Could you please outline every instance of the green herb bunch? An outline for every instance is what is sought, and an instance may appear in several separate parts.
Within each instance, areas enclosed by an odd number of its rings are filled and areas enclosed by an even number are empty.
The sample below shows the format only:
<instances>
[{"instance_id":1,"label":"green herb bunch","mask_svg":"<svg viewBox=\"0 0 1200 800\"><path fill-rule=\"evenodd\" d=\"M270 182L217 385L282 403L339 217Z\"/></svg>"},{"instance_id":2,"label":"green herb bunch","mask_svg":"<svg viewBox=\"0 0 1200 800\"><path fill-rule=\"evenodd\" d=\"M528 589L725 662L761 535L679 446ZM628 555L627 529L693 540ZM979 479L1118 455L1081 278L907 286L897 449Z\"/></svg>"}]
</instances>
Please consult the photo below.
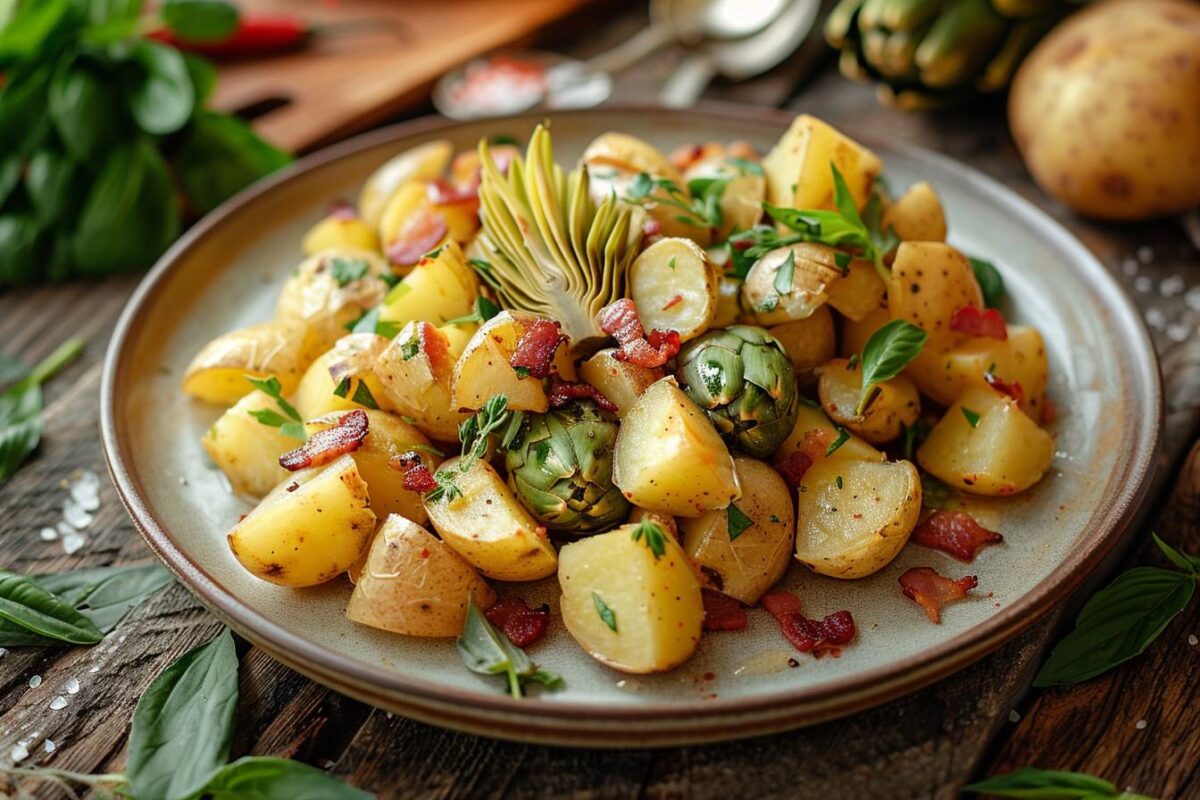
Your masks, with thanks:
<instances>
[{"instance_id":1,"label":"green herb bunch","mask_svg":"<svg viewBox=\"0 0 1200 800\"><path fill-rule=\"evenodd\" d=\"M169 30L173 36L190 41L220 40L233 32L239 22L236 9L223 0L164 0L155 13L143 12L142 0L9 0L0 3L0 202L0 287L79 276L97 276L147 268L178 235L185 219L205 213L248 184L288 162L289 156L260 139L240 119L203 108L217 77L211 64L152 39L155 31Z\"/></svg>"}]
</instances>

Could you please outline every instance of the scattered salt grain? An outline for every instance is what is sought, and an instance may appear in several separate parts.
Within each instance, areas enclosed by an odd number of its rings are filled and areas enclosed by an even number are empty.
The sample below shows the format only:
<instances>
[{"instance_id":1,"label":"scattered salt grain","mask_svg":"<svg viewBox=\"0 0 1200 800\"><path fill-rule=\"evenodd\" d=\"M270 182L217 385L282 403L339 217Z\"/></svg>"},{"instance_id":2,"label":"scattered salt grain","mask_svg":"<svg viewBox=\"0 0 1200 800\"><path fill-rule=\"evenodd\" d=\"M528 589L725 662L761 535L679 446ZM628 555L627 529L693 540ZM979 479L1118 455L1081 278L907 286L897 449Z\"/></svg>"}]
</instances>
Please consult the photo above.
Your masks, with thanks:
<instances>
[{"instance_id":1,"label":"scattered salt grain","mask_svg":"<svg viewBox=\"0 0 1200 800\"><path fill-rule=\"evenodd\" d=\"M56 524L55 528L60 536L64 536L73 533L76 529L64 520L59 520Z\"/></svg>"},{"instance_id":2,"label":"scattered salt grain","mask_svg":"<svg viewBox=\"0 0 1200 800\"><path fill-rule=\"evenodd\" d=\"M1021 717L1020 713L1014 709L1009 712L1008 718L1010 722L1014 724L1020 721Z\"/></svg>"},{"instance_id":3,"label":"scattered salt grain","mask_svg":"<svg viewBox=\"0 0 1200 800\"><path fill-rule=\"evenodd\" d=\"M1159 291L1162 297L1167 298L1175 296L1182 293L1187 288L1186 283L1182 277L1178 275L1174 275L1161 281Z\"/></svg>"},{"instance_id":4,"label":"scattered salt grain","mask_svg":"<svg viewBox=\"0 0 1200 800\"><path fill-rule=\"evenodd\" d=\"M48 755L53 753L58 749L56 744L53 740L47 739L43 741L43 749Z\"/></svg>"},{"instance_id":5,"label":"scattered salt grain","mask_svg":"<svg viewBox=\"0 0 1200 800\"><path fill-rule=\"evenodd\" d=\"M42 528L39 532L40 539L47 542L56 540L58 537L58 532L55 528L46 526Z\"/></svg>"},{"instance_id":6,"label":"scattered salt grain","mask_svg":"<svg viewBox=\"0 0 1200 800\"><path fill-rule=\"evenodd\" d=\"M30 688L36 688L41 685L42 681L42 676L35 674L29 679L28 684Z\"/></svg>"},{"instance_id":7,"label":"scattered salt grain","mask_svg":"<svg viewBox=\"0 0 1200 800\"><path fill-rule=\"evenodd\" d=\"M1168 339L1173 342L1182 342L1188 339L1191 331L1190 327L1185 324L1176 322L1168 325L1165 330L1165 334Z\"/></svg>"},{"instance_id":8,"label":"scattered salt grain","mask_svg":"<svg viewBox=\"0 0 1200 800\"><path fill-rule=\"evenodd\" d=\"M1154 259L1154 252L1151 247L1144 245L1139 247L1136 254L1139 261L1143 264L1150 264Z\"/></svg>"},{"instance_id":9,"label":"scattered salt grain","mask_svg":"<svg viewBox=\"0 0 1200 800\"><path fill-rule=\"evenodd\" d=\"M1146 310L1145 315L1146 324L1152 329L1157 330L1162 330L1166 324L1166 319L1164 314L1159 308L1151 308Z\"/></svg>"},{"instance_id":10,"label":"scattered salt grain","mask_svg":"<svg viewBox=\"0 0 1200 800\"><path fill-rule=\"evenodd\" d=\"M1190 646L1194 647L1200 644L1200 639L1194 633L1188 636L1187 642Z\"/></svg>"},{"instance_id":11,"label":"scattered salt grain","mask_svg":"<svg viewBox=\"0 0 1200 800\"><path fill-rule=\"evenodd\" d=\"M63 536L62 545L64 552L69 555L76 553L83 547L86 542L86 536L78 532L73 531Z\"/></svg>"},{"instance_id":12,"label":"scattered salt grain","mask_svg":"<svg viewBox=\"0 0 1200 800\"><path fill-rule=\"evenodd\" d=\"M186 477L182 476L178 479L178 481L181 486L185 486L188 485L188 481Z\"/></svg>"},{"instance_id":13,"label":"scattered salt grain","mask_svg":"<svg viewBox=\"0 0 1200 800\"><path fill-rule=\"evenodd\" d=\"M1122 270L1125 275L1130 276L1134 276L1138 274L1140 267L1139 263L1135 259L1129 258L1122 263Z\"/></svg>"},{"instance_id":14,"label":"scattered salt grain","mask_svg":"<svg viewBox=\"0 0 1200 800\"><path fill-rule=\"evenodd\" d=\"M1147 720L1141 719L1136 722L1135 727L1138 730L1144 730L1148 725Z\"/></svg>"},{"instance_id":15,"label":"scattered salt grain","mask_svg":"<svg viewBox=\"0 0 1200 800\"><path fill-rule=\"evenodd\" d=\"M9 651L6 648L0 647L0 658L2 658L7 655Z\"/></svg>"},{"instance_id":16,"label":"scattered salt grain","mask_svg":"<svg viewBox=\"0 0 1200 800\"><path fill-rule=\"evenodd\" d=\"M95 665L90 668L89 667L88 673L90 674L94 674L98 673L100 669L99 665Z\"/></svg>"},{"instance_id":17,"label":"scattered salt grain","mask_svg":"<svg viewBox=\"0 0 1200 800\"><path fill-rule=\"evenodd\" d=\"M1196 286L1188 290L1184 295L1184 299L1189 308L1200 313L1200 286Z\"/></svg>"},{"instance_id":18,"label":"scattered salt grain","mask_svg":"<svg viewBox=\"0 0 1200 800\"><path fill-rule=\"evenodd\" d=\"M64 708L68 705L68 700L63 695L58 695L50 702L49 707L52 710L60 710Z\"/></svg>"},{"instance_id":19,"label":"scattered salt grain","mask_svg":"<svg viewBox=\"0 0 1200 800\"><path fill-rule=\"evenodd\" d=\"M1150 291L1153 285L1153 281L1147 276L1138 276L1134 282L1134 287L1136 291L1143 293Z\"/></svg>"},{"instance_id":20,"label":"scattered salt grain","mask_svg":"<svg viewBox=\"0 0 1200 800\"><path fill-rule=\"evenodd\" d=\"M85 529L90 526L94 518L92 514L86 510L78 503L74 499L68 498L63 505L63 516L65 521L75 528L81 530Z\"/></svg>"},{"instance_id":21,"label":"scattered salt grain","mask_svg":"<svg viewBox=\"0 0 1200 800\"><path fill-rule=\"evenodd\" d=\"M74 484L70 492L71 499L76 503L84 510L89 512L96 511L100 506L99 496L97 490L82 484Z\"/></svg>"},{"instance_id":22,"label":"scattered salt grain","mask_svg":"<svg viewBox=\"0 0 1200 800\"><path fill-rule=\"evenodd\" d=\"M10 751L10 757L13 763L19 763L28 758L29 754L27 747L19 743L13 745Z\"/></svg>"},{"instance_id":23,"label":"scattered salt grain","mask_svg":"<svg viewBox=\"0 0 1200 800\"><path fill-rule=\"evenodd\" d=\"M71 695L74 695L78 693L80 689L80 682L76 678L71 678L64 684L64 688L67 693Z\"/></svg>"}]
</instances>

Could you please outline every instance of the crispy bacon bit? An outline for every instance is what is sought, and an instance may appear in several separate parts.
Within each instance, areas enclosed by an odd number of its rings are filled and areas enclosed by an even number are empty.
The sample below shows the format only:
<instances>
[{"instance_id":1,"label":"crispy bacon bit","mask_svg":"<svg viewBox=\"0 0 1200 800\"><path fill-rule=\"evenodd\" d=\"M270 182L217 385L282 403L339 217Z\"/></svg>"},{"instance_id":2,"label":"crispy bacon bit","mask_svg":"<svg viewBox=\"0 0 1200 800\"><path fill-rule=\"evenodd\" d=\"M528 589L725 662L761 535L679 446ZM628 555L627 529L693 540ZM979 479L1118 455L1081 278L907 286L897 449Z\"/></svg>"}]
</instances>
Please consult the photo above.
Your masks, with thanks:
<instances>
[{"instance_id":1,"label":"crispy bacon bit","mask_svg":"<svg viewBox=\"0 0 1200 800\"><path fill-rule=\"evenodd\" d=\"M402 484L404 489L423 494L435 490L438 485L431 472L423 463L423 459L417 451L408 451L390 459L388 463L389 468L403 473Z\"/></svg>"},{"instance_id":2,"label":"crispy bacon bit","mask_svg":"<svg viewBox=\"0 0 1200 800\"><path fill-rule=\"evenodd\" d=\"M695 143L686 143L678 146L668 155L668 159L679 171L684 171L693 164L700 160L704 154L705 150L701 144Z\"/></svg>"},{"instance_id":3,"label":"crispy bacon bit","mask_svg":"<svg viewBox=\"0 0 1200 800\"><path fill-rule=\"evenodd\" d=\"M998 310L994 309L982 310L974 306L967 305L957 308L953 313L950 324L951 329L971 336L986 337L1002 340L1007 340L1007 332L1004 318Z\"/></svg>"},{"instance_id":4,"label":"crispy bacon bit","mask_svg":"<svg viewBox=\"0 0 1200 800\"><path fill-rule=\"evenodd\" d=\"M363 409L356 409L340 417L336 424L313 435L300 447L279 456L280 465L291 472L309 467L324 465L345 454L356 451L361 445L368 432L368 417Z\"/></svg>"},{"instance_id":5,"label":"crispy bacon bit","mask_svg":"<svg viewBox=\"0 0 1200 800\"><path fill-rule=\"evenodd\" d=\"M667 303L663 305L662 310L665 311L677 305L683 301L683 297L681 294L677 294L670 299Z\"/></svg>"},{"instance_id":6,"label":"crispy bacon bit","mask_svg":"<svg viewBox=\"0 0 1200 800\"><path fill-rule=\"evenodd\" d=\"M737 631L746 629L748 621L746 613L741 603L735 599L716 591L708 589L701 589L705 615L703 626L706 631Z\"/></svg>"},{"instance_id":7,"label":"crispy bacon bit","mask_svg":"<svg viewBox=\"0 0 1200 800\"><path fill-rule=\"evenodd\" d=\"M856 636L856 627L851 613L846 610L837 611L819 620L806 619L801 610L802 604L800 598L788 592L772 591L763 596L760 601L763 607L775 617L783 634L800 652L811 653L816 657L829 653L838 656L841 646L849 643Z\"/></svg>"},{"instance_id":8,"label":"crispy bacon bit","mask_svg":"<svg viewBox=\"0 0 1200 800\"><path fill-rule=\"evenodd\" d=\"M987 545L1002 542L1003 538L1001 534L983 527L966 511L938 509L917 525L912 534L911 539L915 544L940 550L963 562L971 563L980 550Z\"/></svg>"},{"instance_id":9,"label":"crispy bacon bit","mask_svg":"<svg viewBox=\"0 0 1200 800\"><path fill-rule=\"evenodd\" d=\"M679 332L654 330L647 337L632 299L624 298L602 308L597 319L602 330L615 338L620 345L616 358L645 368L658 368L677 355L682 346Z\"/></svg>"},{"instance_id":10,"label":"crispy bacon bit","mask_svg":"<svg viewBox=\"0 0 1200 800\"><path fill-rule=\"evenodd\" d=\"M658 220L651 218L645 221L642 225L642 229L643 235L647 238L651 238L659 236L662 231L662 225Z\"/></svg>"},{"instance_id":11,"label":"crispy bacon bit","mask_svg":"<svg viewBox=\"0 0 1200 800\"><path fill-rule=\"evenodd\" d=\"M411 216L395 240L386 245L386 254L390 262L398 266L408 266L418 263L424 255L434 249L448 233L448 226L445 218L442 214L426 209L420 209Z\"/></svg>"},{"instance_id":12,"label":"crispy bacon bit","mask_svg":"<svg viewBox=\"0 0 1200 800\"><path fill-rule=\"evenodd\" d=\"M559 407L574 399L580 399L584 398L593 400L597 406L610 413L617 414L619 408L592 385L584 382L569 382L561 380L555 373L551 378L551 390L549 396L549 402L552 407Z\"/></svg>"},{"instance_id":13,"label":"crispy bacon bit","mask_svg":"<svg viewBox=\"0 0 1200 800\"><path fill-rule=\"evenodd\" d=\"M1007 381L997 376L990 372L986 372L984 376L987 383L996 390L1008 396L1018 403L1022 401L1024 397L1024 392L1021 384L1017 381Z\"/></svg>"},{"instance_id":14,"label":"crispy bacon bit","mask_svg":"<svg viewBox=\"0 0 1200 800\"><path fill-rule=\"evenodd\" d=\"M331 204L329 208L328 216L333 219L341 221L350 221L358 219L358 214L356 208L351 204L343 200L338 200Z\"/></svg>"},{"instance_id":15,"label":"crispy bacon bit","mask_svg":"<svg viewBox=\"0 0 1200 800\"><path fill-rule=\"evenodd\" d=\"M538 608L530 609L524 600L516 598L507 598L500 600L484 613L490 622L500 628L513 644L519 647L526 647L540 640L548 627L550 606L544 604Z\"/></svg>"},{"instance_id":16,"label":"crispy bacon bit","mask_svg":"<svg viewBox=\"0 0 1200 800\"><path fill-rule=\"evenodd\" d=\"M931 622L940 624L942 609L946 604L960 600L966 596L969 591L977 587L978 583L977 577L969 575L957 580L942 576L930 567L916 567L908 570L900 576L899 581L904 595L914 601L924 610Z\"/></svg>"},{"instance_id":17,"label":"crispy bacon bit","mask_svg":"<svg viewBox=\"0 0 1200 800\"><path fill-rule=\"evenodd\" d=\"M777 457L773 465L791 489L798 489L804 475L814 462L812 458L802 449L791 453L784 457Z\"/></svg>"},{"instance_id":18,"label":"crispy bacon bit","mask_svg":"<svg viewBox=\"0 0 1200 800\"><path fill-rule=\"evenodd\" d=\"M1044 397L1040 417L1041 425L1050 425L1055 421L1056 415L1056 406L1050 397Z\"/></svg>"},{"instance_id":19,"label":"crispy bacon bit","mask_svg":"<svg viewBox=\"0 0 1200 800\"><path fill-rule=\"evenodd\" d=\"M541 379L549 376L550 368L558 348L561 344L567 341L567 337L561 333L561 327L558 322L542 319L538 319L529 326L517 344L509 364L514 368L525 368L530 376Z\"/></svg>"},{"instance_id":20,"label":"crispy bacon bit","mask_svg":"<svg viewBox=\"0 0 1200 800\"><path fill-rule=\"evenodd\" d=\"M426 197L432 203L438 205L446 205L478 201L478 188L480 184L478 175L474 180L467 184L453 184L442 178L431 180L426 186Z\"/></svg>"}]
</instances>

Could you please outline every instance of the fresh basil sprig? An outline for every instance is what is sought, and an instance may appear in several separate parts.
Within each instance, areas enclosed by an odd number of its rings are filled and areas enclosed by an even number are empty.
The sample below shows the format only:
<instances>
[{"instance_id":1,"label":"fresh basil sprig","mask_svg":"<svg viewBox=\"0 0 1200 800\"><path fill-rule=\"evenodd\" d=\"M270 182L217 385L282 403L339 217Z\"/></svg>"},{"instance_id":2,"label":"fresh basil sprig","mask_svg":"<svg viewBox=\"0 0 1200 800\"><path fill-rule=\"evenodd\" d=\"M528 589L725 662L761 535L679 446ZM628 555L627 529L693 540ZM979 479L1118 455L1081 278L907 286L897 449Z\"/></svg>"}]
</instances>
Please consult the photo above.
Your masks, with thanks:
<instances>
[{"instance_id":1,"label":"fresh basil sprig","mask_svg":"<svg viewBox=\"0 0 1200 800\"><path fill-rule=\"evenodd\" d=\"M89 618L80 613L74 606L48 591L29 578L6 572L0 572L0 618L38 637L55 641L76 644L94 644L102 640L104 635Z\"/></svg>"},{"instance_id":2,"label":"fresh basil sprig","mask_svg":"<svg viewBox=\"0 0 1200 800\"><path fill-rule=\"evenodd\" d=\"M486 401L482 408L459 425L459 438L462 445L461 456L458 465L460 472L467 472L478 458L486 458L491 448L493 434L500 435L499 445L501 449L508 449L519 432L524 416L523 412L508 410L508 398L504 395L494 395Z\"/></svg>"},{"instance_id":3,"label":"fresh basil sprig","mask_svg":"<svg viewBox=\"0 0 1200 800\"><path fill-rule=\"evenodd\" d=\"M1200 579L1200 559L1177 551L1153 534L1154 542L1178 570L1141 566L1128 570L1090 598L1078 616L1075 629L1056 645L1035 679L1034 686L1041 687L1075 684L1095 677L1141 654L1188 604Z\"/></svg>"},{"instance_id":4,"label":"fresh basil sprig","mask_svg":"<svg viewBox=\"0 0 1200 800\"><path fill-rule=\"evenodd\" d=\"M83 349L82 340L75 338L65 342L24 377L0 395L0 485L7 480L36 448L40 441L43 431L41 416L43 401L41 384L76 358Z\"/></svg>"},{"instance_id":5,"label":"fresh basil sprig","mask_svg":"<svg viewBox=\"0 0 1200 800\"><path fill-rule=\"evenodd\" d=\"M1035 800L1104 800L1108 798L1115 800L1154 800L1146 796L1120 790L1110 782L1084 773L1023 767L1006 774L999 775L965 786L964 791L1006 798L1025 798Z\"/></svg>"},{"instance_id":6,"label":"fresh basil sprig","mask_svg":"<svg viewBox=\"0 0 1200 800\"><path fill-rule=\"evenodd\" d=\"M928 335L924 330L904 320L894 320L880 327L866 342L861 357L861 392L856 414L861 415L875 396L878 384L896 376L920 354Z\"/></svg>"},{"instance_id":7,"label":"fresh basil sprig","mask_svg":"<svg viewBox=\"0 0 1200 800\"><path fill-rule=\"evenodd\" d=\"M532 680L548 688L556 688L562 684L561 677L538 668L519 647L514 646L508 638L493 627L473 600L469 599L464 629L457 641L457 646L465 664L471 671L487 675L502 675L506 677L509 694L518 699L523 696L525 684Z\"/></svg>"}]
</instances>

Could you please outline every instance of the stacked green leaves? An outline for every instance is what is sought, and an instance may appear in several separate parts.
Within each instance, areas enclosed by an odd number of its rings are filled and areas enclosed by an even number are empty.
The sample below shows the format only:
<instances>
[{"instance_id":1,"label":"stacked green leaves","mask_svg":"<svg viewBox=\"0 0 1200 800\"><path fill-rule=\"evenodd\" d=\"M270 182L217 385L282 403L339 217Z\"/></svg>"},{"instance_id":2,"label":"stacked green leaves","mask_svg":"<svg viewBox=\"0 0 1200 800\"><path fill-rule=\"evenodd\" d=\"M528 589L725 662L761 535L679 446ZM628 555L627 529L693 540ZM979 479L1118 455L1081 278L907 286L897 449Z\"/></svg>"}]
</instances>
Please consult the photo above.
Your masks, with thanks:
<instances>
[{"instance_id":1,"label":"stacked green leaves","mask_svg":"<svg viewBox=\"0 0 1200 800\"><path fill-rule=\"evenodd\" d=\"M525 160L513 158L505 175L493 162L486 139L478 145L482 163L482 182L479 192L483 225L482 241L501 306L531 312L559 321L575 353L589 340L604 337L595 319L602 307L628 295L628 270L640 248L643 230L635 223L634 208L612 197L597 205L589 196L587 170L581 168L567 174L555 163L550 133L540 125L531 136Z\"/></svg>"},{"instance_id":2,"label":"stacked green leaves","mask_svg":"<svg viewBox=\"0 0 1200 800\"><path fill-rule=\"evenodd\" d=\"M178 235L186 214L204 214L235 192L288 161L288 156L261 140L241 120L203 108L216 80L210 64L144 36L144 32L167 27L177 37L190 40L223 39L239 21L234 8L221 0L164 0L156 15L143 14L141 0L23 0L0 9L0 71L5 75L0 97L0 286L143 269L151 264Z\"/></svg>"}]
</instances>

